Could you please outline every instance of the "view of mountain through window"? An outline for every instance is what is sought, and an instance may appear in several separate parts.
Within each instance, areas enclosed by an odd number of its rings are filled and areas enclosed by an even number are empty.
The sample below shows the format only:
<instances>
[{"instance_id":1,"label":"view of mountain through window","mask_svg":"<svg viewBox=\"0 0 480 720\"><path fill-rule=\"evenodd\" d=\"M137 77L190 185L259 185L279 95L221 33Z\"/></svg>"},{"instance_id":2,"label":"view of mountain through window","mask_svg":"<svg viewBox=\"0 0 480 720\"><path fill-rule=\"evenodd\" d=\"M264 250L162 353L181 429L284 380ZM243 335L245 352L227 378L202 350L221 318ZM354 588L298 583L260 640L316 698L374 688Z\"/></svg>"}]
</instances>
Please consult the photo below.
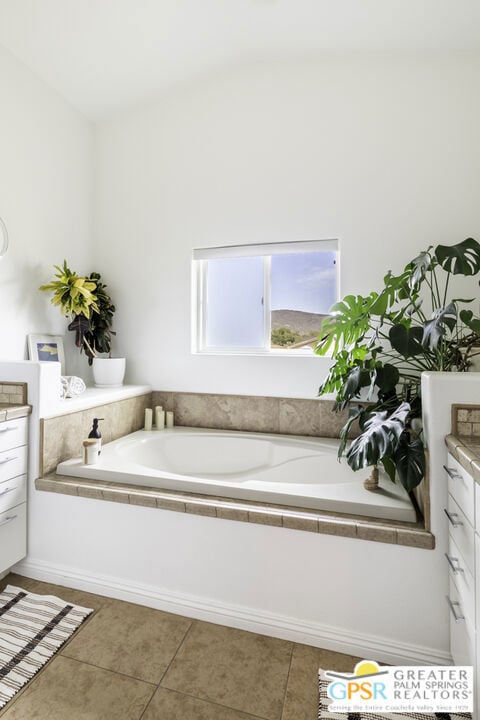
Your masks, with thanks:
<instances>
[{"instance_id":1,"label":"view of mountain through window","mask_svg":"<svg viewBox=\"0 0 480 720\"><path fill-rule=\"evenodd\" d=\"M240 246L199 250L194 253L196 312L196 338L194 350L198 352L232 352L311 351L320 333L322 321L337 298L337 241L308 241L268 245Z\"/></svg>"},{"instance_id":2,"label":"view of mountain through window","mask_svg":"<svg viewBox=\"0 0 480 720\"><path fill-rule=\"evenodd\" d=\"M294 348L311 346L317 340L323 319L336 300L336 257L334 252L316 252L276 255L271 257L271 348Z\"/></svg>"}]
</instances>

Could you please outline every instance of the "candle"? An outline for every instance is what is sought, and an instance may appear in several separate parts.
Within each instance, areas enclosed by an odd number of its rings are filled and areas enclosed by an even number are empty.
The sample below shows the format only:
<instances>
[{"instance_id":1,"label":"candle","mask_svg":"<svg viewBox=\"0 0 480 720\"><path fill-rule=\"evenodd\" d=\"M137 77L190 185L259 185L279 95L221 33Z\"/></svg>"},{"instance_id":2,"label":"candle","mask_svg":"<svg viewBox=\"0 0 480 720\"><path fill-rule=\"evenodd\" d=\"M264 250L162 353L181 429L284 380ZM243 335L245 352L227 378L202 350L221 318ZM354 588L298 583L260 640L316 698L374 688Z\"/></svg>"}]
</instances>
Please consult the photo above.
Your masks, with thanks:
<instances>
[{"instance_id":1,"label":"candle","mask_svg":"<svg viewBox=\"0 0 480 720\"><path fill-rule=\"evenodd\" d=\"M165 426L165 413L162 408L159 406L157 407L156 408L155 417L156 429L159 430L163 430Z\"/></svg>"},{"instance_id":2,"label":"candle","mask_svg":"<svg viewBox=\"0 0 480 720\"><path fill-rule=\"evenodd\" d=\"M97 439L88 439L83 441L84 455L83 462L87 465L91 465L97 463L99 458L97 443Z\"/></svg>"},{"instance_id":3,"label":"candle","mask_svg":"<svg viewBox=\"0 0 480 720\"><path fill-rule=\"evenodd\" d=\"M166 427L169 428L173 428L174 426L174 413L171 411L167 411L166 414Z\"/></svg>"},{"instance_id":4,"label":"candle","mask_svg":"<svg viewBox=\"0 0 480 720\"><path fill-rule=\"evenodd\" d=\"M148 431L152 431L152 423L153 413L152 409L146 407L145 412L145 418L144 429Z\"/></svg>"}]
</instances>

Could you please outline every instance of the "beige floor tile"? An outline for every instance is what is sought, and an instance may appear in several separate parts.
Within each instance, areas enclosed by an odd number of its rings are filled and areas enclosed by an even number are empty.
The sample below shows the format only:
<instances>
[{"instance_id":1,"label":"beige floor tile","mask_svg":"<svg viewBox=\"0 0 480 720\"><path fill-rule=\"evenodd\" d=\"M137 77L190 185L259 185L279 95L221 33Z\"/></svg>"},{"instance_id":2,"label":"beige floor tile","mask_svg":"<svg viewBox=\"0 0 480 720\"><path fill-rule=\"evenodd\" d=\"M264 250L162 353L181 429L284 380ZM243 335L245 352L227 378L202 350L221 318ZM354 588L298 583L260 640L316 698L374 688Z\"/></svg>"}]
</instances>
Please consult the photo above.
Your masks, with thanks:
<instances>
[{"instance_id":1,"label":"beige floor tile","mask_svg":"<svg viewBox=\"0 0 480 720\"><path fill-rule=\"evenodd\" d=\"M58 655L29 685L20 696L9 703L1 716L2 720L139 720L154 691L154 686L140 681L86 665Z\"/></svg>"},{"instance_id":2,"label":"beige floor tile","mask_svg":"<svg viewBox=\"0 0 480 720\"><path fill-rule=\"evenodd\" d=\"M361 658L297 644L294 648L289 676L282 720L312 720L317 717L318 707L318 668L325 670L335 670L341 672L349 672L353 670L355 665Z\"/></svg>"},{"instance_id":3,"label":"beige floor tile","mask_svg":"<svg viewBox=\"0 0 480 720\"><path fill-rule=\"evenodd\" d=\"M30 591L37 581L18 575L14 573L9 573L7 576L0 580L0 593L8 585L12 585Z\"/></svg>"},{"instance_id":4,"label":"beige floor tile","mask_svg":"<svg viewBox=\"0 0 480 720\"><path fill-rule=\"evenodd\" d=\"M256 716L250 715L202 700L185 695L161 687L156 693L141 720L253 720Z\"/></svg>"},{"instance_id":5,"label":"beige floor tile","mask_svg":"<svg viewBox=\"0 0 480 720\"><path fill-rule=\"evenodd\" d=\"M62 653L66 656L153 683L159 682L183 639L191 623L189 619L133 604L113 600L98 612L68 645Z\"/></svg>"},{"instance_id":6,"label":"beige floor tile","mask_svg":"<svg viewBox=\"0 0 480 720\"><path fill-rule=\"evenodd\" d=\"M160 685L171 689L181 691L199 698L271 720L280 720L291 655L292 644L281 640L208 623L195 622Z\"/></svg>"}]
</instances>

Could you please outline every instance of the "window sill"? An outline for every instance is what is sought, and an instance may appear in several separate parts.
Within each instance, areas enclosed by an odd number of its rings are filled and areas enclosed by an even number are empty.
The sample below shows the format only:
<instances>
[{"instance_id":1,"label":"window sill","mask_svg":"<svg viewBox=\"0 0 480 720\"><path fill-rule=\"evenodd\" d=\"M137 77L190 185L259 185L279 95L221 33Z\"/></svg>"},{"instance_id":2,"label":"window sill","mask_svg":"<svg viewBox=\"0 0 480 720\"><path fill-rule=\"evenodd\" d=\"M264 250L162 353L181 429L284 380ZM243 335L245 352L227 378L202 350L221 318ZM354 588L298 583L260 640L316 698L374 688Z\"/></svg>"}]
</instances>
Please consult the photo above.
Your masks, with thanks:
<instances>
[{"instance_id":1,"label":"window sill","mask_svg":"<svg viewBox=\"0 0 480 720\"><path fill-rule=\"evenodd\" d=\"M247 357L282 357L313 358L318 359L323 357L327 360L331 360L331 356L321 356L316 354L312 351L286 350L275 350L271 351L253 350L233 350L209 349L207 350L192 350L191 354L195 356L208 356Z\"/></svg>"}]
</instances>

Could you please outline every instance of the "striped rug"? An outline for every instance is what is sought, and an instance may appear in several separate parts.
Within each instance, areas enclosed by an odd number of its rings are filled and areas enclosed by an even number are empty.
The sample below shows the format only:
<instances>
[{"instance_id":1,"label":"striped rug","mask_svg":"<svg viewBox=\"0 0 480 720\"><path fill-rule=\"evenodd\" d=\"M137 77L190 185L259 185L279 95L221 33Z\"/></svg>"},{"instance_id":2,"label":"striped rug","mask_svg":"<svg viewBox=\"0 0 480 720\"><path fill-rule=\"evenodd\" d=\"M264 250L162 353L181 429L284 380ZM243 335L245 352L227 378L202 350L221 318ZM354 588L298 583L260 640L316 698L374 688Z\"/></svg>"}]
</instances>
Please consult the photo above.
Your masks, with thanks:
<instances>
[{"instance_id":1,"label":"striped rug","mask_svg":"<svg viewBox=\"0 0 480 720\"><path fill-rule=\"evenodd\" d=\"M54 596L38 595L25 591L20 588L8 585L0 595L0 709L4 706L45 664L67 640L93 610L70 604Z\"/></svg>"},{"instance_id":2,"label":"striped rug","mask_svg":"<svg viewBox=\"0 0 480 720\"><path fill-rule=\"evenodd\" d=\"M432 714L420 713L393 713L389 714L357 713L330 713L327 708L331 702L327 694L327 690L330 680L324 675L322 670L319 670L319 706L318 719L321 720L472 720L472 713L446 713L440 712Z\"/></svg>"}]
</instances>

